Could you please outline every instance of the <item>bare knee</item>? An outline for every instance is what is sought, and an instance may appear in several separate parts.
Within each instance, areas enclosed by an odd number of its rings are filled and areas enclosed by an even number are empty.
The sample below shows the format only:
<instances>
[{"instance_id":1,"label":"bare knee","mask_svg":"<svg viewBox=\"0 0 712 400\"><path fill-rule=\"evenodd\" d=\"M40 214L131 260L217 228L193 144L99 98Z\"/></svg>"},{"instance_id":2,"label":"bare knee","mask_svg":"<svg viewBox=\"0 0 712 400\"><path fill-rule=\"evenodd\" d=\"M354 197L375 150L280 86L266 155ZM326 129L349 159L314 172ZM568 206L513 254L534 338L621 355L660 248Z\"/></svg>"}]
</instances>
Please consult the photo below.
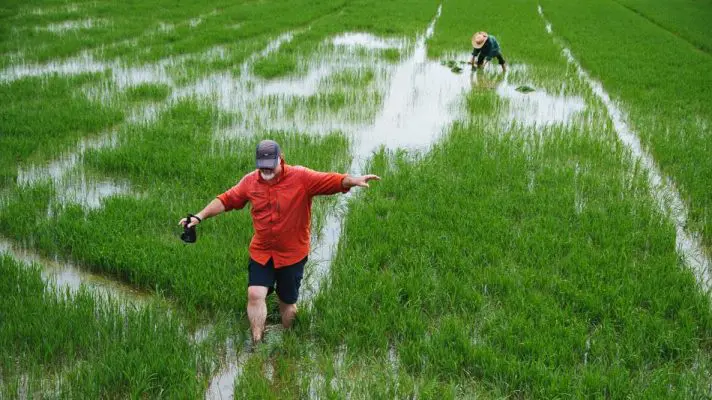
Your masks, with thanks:
<instances>
[{"instance_id":1,"label":"bare knee","mask_svg":"<svg viewBox=\"0 0 712 400\"><path fill-rule=\"evenodd\" d=\"M260 286L249 286L248 289L248 303L255 303L264 302L267 296L268 288Z\"/></svg>"}]
</instances>

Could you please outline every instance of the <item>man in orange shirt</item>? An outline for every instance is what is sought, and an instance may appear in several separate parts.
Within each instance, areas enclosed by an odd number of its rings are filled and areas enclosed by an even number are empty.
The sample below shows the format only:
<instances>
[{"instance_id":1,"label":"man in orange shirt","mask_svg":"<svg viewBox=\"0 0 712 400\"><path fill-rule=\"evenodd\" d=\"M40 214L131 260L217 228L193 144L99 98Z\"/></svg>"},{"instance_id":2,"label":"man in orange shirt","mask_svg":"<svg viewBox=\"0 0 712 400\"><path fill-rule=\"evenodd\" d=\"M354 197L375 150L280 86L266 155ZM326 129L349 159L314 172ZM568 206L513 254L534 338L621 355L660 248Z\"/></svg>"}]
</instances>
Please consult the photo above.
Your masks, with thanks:
<instances>
[{"instance_id":1,"label":"man in orange shirt","mask_svg":"<svg viewBox=\"0 0 712 400\"><path fill-rule=\"evenodd\" d=\"M263 140L256 146L256 170L247 174L235 186L218 196L196 215L183 219L178 223L189 228L199 224L203 220L234 209L241 209L250 202L254 233L249 248L250 258L248 266L249 272L247 312L251 327L253 341L257 342L262 339L267 315L266 296L274 290L275 283L282 323L285 328L290 328L297 313L296 302L309 250L310 239L311 206L313 196L348 192L353 186L368 187L368 181L381 179L374 174L355 177L344 174L318 172L304 167L287 165L279 145L273 140Z\"/></svg>"}]
</instances>

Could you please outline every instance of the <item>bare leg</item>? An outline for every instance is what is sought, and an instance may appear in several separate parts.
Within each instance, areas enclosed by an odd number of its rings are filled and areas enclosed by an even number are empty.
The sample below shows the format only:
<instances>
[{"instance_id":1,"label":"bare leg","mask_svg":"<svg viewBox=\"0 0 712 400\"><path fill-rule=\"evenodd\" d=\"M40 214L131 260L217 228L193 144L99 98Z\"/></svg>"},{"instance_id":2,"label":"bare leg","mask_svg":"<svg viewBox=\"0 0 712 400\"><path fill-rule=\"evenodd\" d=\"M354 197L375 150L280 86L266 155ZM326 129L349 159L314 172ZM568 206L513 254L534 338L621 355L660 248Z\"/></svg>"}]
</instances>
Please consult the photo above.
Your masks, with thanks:
<instances>
[{"instance_id":1,"label":"bare leg","mask_svg":"<svg viewBox=\"0 0 712 400\"><path fill-rule=\"evenodd\" d=\"M296 304L289 304L283 303L280 299L279 303L279 307L282 321L282 326L287 329L291 328L297 312L297 308Z\"/></svg>"},{"instance_id":2,"label":"bare leg","mask_svg":"<svg viewBox=\"0 0 712 400\"><path fill-rule=\"evenodd\" d=\"M262 340L265 327L265 323L267 315L266 298L268 291L268 287L258 286L248 286L248 299L247 312L250 323L252 334L252 338L255 343Z\"/></svg>"}]
</instances>

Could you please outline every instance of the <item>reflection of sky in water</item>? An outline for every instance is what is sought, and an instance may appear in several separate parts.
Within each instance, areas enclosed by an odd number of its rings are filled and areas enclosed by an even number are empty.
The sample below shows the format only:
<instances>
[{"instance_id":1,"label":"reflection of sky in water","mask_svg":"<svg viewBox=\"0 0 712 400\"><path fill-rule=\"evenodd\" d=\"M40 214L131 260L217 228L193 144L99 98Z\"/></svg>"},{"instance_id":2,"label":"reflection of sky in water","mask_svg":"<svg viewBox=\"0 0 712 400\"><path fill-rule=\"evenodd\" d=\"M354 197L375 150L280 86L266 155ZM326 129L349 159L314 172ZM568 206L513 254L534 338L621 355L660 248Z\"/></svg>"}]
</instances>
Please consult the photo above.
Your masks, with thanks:
<instances>
[{"instance_id":1,"label":"reflection of sky in water","mask_svg":"<svg viewBox=\"0 0 712 400\"><path fill-rule=\"evenodd\" d=\"M18 167L17 182L19 186L31 186L44 182L51 182L57 193L57 200L62 204L75 203L90 209L100 208L102 199L118 194L129 193L130 189L129 183L109 180L96 180L86 175L81 162L84 152L89 149L98 149L116 146L116 138L115 133L108 133L92 139L83 139L74 153L64 155L45 166L31 166L27 168Z\"/></svg>"},{"instance_id":2,"label":"reflection of sky in water","mask_svg":"<svg viewBox=\"0 0 712 400\"><path fill-rule=\"evenodd\" d=\"M102 27L108 25L108 21L101 19L99 20L86 19L82 20L66 21L59 23L54 23L50 24L45 27L36 27L35 29L39 31L44 30L60 35L68 32L80 30L88 30L97 27Z\"/></svg>"},{"instance_id":3,"label":"reflection of sky in water","mask_svg":"<svg viewBox=\"0 0 712 400\"><path fill-rule=\"evenodd\" d=\"M95 73L110 70L112 79L120 89L130 86L134 86L144 83L160 83L174 85L168 74L167 68L176 64L178 60L169 59L152 66L136 67L127 66L119 62L108 62L95 59L92 54L85 52L76 57L61 61L53 61L46 64L19 64L13 65L0 72L0 81L10 82L26 77L41 76L53 74L68 75L76 75L84 73Z\"/></svg>"},{"instance_id":4,"label":"reflection of sky in water","mask_svg":"<svg viewBox=\"0 0 712 400\"><path fill-rule=\"evenodd\" d=\"M140 292L128 286L106 277L88 272L75 266L71 263L53 260L42 257L28 250L18 248L6 241L0 239L0 254L6 254L27 265L35 263L42 266L41 274L44 281L55 286L62 293L65 289L75 294L82 285L94 293L105 297L109 296L129 301L134 304L145 304L148 300L148 295Z\"/></svg>"},{"instance_id":5,"label":"reflection of sky in water","mask_svg":"<svg viewBox=\"0 0 712 400\"><path fill-rule=\"evenodd\" d=\"M509 104L509 108L505 117L509 121L523 124L525 126L536 126L540 127L560 123L566 124L570 123L576 114L584 110L586 106L584 99L579 96L567 96L563 95L557 96L552 95L540 89L534 91L529 93L523 93L516 90L518 86L504 82L496 87L496 93L502 98L508 100Z\"/></svg>"},{"instance_id":6,"label":"reflection of sky in water","mask_svg":"<svg viewBox=\"0 0 712 400\"><path fill-rule=\"evenodd\" d=\"M339 46L343 46L355 48L360 47L371 49L400 49L406 46L403 40L388 38L380 38L367 33L345 33L332 39L332 44Z\"/></svg>"}]
</instances>

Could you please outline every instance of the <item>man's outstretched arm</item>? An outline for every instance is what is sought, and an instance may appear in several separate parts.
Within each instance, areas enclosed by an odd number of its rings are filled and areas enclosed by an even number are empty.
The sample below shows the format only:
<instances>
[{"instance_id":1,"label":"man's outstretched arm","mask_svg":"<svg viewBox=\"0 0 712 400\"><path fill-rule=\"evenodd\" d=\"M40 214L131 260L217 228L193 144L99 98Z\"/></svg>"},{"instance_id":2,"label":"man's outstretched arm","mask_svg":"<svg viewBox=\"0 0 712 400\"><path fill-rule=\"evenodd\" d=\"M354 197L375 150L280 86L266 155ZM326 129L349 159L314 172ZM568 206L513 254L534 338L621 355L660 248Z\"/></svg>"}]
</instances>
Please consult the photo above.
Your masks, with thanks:
<instances>
[{"instance_id":1,"label":"man's outstretched arm","mask_svg":"<svg viewBox=\"0 0 712 400\"><path fill-rule=\"evenodd\" d=\"M372 180L380 180L379 176L371 174L363 175L364 176L354 177L349 175L345 176L342 181L342 185L345 189L349 189L354 186L365 187L369 187L368 182Z\"/></svg>"},{"instance_id":2,"label":"man's outstretched arm","mask_svg":"<svg viewBox=\"0 0 712 400\"><path fill-rule=\"evenodd\" d=\"M327 172L320 172L299 166L299 171L302 171L306 189L310 196L325 195L348 192L353 186L367 187L370 180L376 180L381 179L375 175L365 175L360 177L356 177L346 174Z\"/></svg>"}]
</instances>

